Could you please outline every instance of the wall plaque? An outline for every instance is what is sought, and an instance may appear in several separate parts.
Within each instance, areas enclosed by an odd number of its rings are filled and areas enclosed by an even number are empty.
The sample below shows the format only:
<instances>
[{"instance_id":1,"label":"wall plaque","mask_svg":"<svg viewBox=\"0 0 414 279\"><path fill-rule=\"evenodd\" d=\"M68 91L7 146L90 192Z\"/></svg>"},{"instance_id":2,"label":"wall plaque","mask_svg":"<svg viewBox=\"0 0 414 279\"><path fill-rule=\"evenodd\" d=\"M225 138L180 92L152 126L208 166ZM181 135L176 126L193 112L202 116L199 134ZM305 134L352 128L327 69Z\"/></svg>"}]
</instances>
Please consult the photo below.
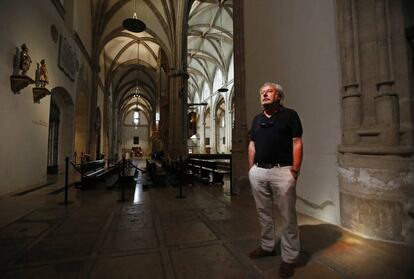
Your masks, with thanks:
<instances>
[{"instance_id":1,"label":"wall plaque","mask_svg":"<svg viewBox=\"0 0 414 279\"><path fill-rule=\"evenodd\" d=\"M76 52L68 42L67 39L60 35L59 50L58 67L68 76L70 80L74 81L75 79L77 68L78 63L77 62Z\"/></svg>"}]
</instances>

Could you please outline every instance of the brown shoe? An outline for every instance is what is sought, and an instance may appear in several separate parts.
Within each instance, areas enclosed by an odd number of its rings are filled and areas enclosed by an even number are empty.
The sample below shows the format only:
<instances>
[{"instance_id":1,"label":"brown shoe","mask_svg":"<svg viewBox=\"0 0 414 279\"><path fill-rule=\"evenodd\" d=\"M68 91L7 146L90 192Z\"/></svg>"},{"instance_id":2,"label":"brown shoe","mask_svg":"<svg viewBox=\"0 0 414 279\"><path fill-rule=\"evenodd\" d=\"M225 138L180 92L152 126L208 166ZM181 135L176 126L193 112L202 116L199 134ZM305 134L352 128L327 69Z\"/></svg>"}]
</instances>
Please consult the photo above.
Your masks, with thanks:
<instances>
[{"instance_id":1,"label":"brown shoe","mask_svg":"<svg viewBox=\"0 0 414 279\"><path fill-rule=\"evenodd\" d=\"M270 251L264 250L260 247L255 250L251 252L250 251L249 257L253 259L257 259L270 256L274 256L276 255L275 250Z\"/></svg>"},{"instance_id":2,"label":"brown shoe","mask_svg":"<svg viewBox=\"0 0 414 279\"><path fill-rule=\"evenodd\" d=\"M279 268L279 276L282 278L287 278L293 276L295 268L295 263L289 263L282 261Z\"/></svg>"}]
</instances>

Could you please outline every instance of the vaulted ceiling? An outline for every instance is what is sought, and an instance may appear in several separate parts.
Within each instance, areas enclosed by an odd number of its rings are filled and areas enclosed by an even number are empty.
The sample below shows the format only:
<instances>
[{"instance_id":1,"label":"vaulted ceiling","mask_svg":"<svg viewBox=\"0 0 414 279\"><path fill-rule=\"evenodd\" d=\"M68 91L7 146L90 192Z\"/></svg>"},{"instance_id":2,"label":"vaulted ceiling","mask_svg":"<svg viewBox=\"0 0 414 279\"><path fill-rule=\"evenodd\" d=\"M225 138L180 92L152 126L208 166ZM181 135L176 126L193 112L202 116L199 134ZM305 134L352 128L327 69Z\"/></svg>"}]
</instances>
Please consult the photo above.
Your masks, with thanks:
<instances>
[{"instance_id":1,"label":"vaulted ceiling","mask_svg":"<svg viewBox=\"0 0 414 279\"><path fill-rule=\"evenodd\" d=\"M188 44L188 71L190 76L189 83L189 98L191 99L195 93L201 94L205 82L212 87L215 74L218 69L223 73L224 83L228 82L227 74L228 74L233 54L233 4L232 0L217 0L215 1L195 1L192 6L189 17Z\"/></svg>"},{"instance_id":2,"label":"vaulted ceiling","mask_svg":"<svg viewBox=\"0 0 414 279\"><path fill-rule=\"evenodd\" d=\"M170 69L174 64L177 42L177 25L181 24L182 16L178 15L177 6L183 6L184 0L93 0L93 7L95 43L96 57L99 61L99 75L106 91L111 94L116 107L123 116L137 105L148 115L153 115L158 96L167 90L167 75ZM221 69L226 79L233 50L232 19L232 0L202 0L193 2L188 19L188 55L187 60L189 77L189 96L201 91L204 81L211 85L217 68ZM129 32L123 28L122 23L124 19L133 17L135 11L138 19L146 23L146 30L140 33ZM133 95L139 91L139 98Z\"/></svg>"}]
</instances>

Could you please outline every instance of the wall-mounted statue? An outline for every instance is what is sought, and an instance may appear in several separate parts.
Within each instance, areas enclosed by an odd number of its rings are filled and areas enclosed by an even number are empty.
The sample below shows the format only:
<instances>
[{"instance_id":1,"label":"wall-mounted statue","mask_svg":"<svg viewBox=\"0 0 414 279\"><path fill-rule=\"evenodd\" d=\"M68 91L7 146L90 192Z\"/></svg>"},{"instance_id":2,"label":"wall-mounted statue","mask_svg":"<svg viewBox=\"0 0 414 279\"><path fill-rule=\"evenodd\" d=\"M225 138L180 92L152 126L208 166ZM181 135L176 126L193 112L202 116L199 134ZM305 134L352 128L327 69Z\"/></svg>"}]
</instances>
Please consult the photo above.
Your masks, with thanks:
<instances>
[{"instance_id":1,"label":"wall-mounted statue","mask_svg":"<svg viewBox=\"0 0 414 279\"><path fill-rule=\"evenodd\" d=\"M31 77L27 76L27 72L29 71L32 61L29 55L29 50L25 43L23 43L20 50L17 46L16 49L16 53L13 60L13 73L10 77L11 86L11 90L16 94L20 94L20 90L24 89L26 87L30 84L33 84L35 81Z\"/></svg>"},{"instance_id":2,"label":"wall-mounted statue","mask_svg":"<svg viewBox=\"0 0 414 279\"><path fill-rule=\"evenodd\" d=\"M49 80L48 73L45 60L46 59L42 59L40 63L39 74L39 84L41 88L45 87L48 83L49 85Z\"/></svg>"},{"instance_id":3,"label":"wall-mounted statue","mask_svg":"<svg viewBox=\"0 0 414 279\"><path fill-rule=\"evenodd\" d=\"M34 102L36 103L40 103L40 100L44 97L51 94L51 92L46 88L45 87L49 82L48 73L45 59L42 59L39 66L39 63L37 63L37 66L35 78L35 88L33 88L33 94Z\"/></svg>"},{"instance_id":4,"label":"wall-mounted statue","mask_svg":"<svg viewBox=\"0 0 414 279\"><path fill-rule=\"evenodd\" d=\"M28 46L27 48L26 44L22 44L21 46L20 59L20 69L22 70L21 75L26 75L27 72L30 68L32 61L28 53L29 51Z\"/></svg>"}]
</instances>

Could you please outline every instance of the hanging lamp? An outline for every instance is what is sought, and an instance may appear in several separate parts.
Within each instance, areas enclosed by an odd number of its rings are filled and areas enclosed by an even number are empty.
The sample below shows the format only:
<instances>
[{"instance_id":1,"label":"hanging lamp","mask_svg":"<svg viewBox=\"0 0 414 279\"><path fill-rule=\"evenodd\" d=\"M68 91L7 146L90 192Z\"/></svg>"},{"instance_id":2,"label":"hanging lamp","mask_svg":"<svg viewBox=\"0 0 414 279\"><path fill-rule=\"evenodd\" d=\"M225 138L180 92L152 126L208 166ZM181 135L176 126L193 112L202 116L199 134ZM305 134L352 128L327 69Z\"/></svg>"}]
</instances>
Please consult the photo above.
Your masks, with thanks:
<instances>
[{"instance_id":1,"label":"hanging lamp","mask_svg":"<svg viewBox=\"0 0 414 279\"><path fill-rule=\"evenodd\" d=\"M133 110L133 124L136 130L138 127L140 119L139 108L139 99L140 95L139 90L139 43L137 40L137 70L136 83L136 87L134 95L136 98L135 108Z\"/></svg>"},{"instance_id":2,"label":"hanging lamp","mask_svg":"<svg viewBox=\"0 0 414 279\"><path fill-rule=\"evenodd\" d=\"M139 64L140 66L139 59L139 41L137 41L137 67L136 84L136 89L134 95L134 96L139 97L140 93L139 92L139 77L140 71L139 66L140 68ZM138 99L137 100L138 102Z\"/></svg>"},{"instance_id":3,"label":"hanging lamp","mask_svg":"<svg viewBox=\"0 0 414 279\"><path fill-rule=\"evenodd\" d=\"M133 111L133 124L135 127L136 130L138 126L140 121L140 116L138 104L138 100L137 101L136 106ZM138 99L138 97L136 98Z\"/></svg>"},{"instance_id":4,"label":"hanging lamp","mask_svg":"<svg viewBox=\"0 0 414 279\"><path fill-rule=\"evenodd\" d=\"M224 53L222 43L223 32L222 19L222 7L223 6L219 5L220 13L220 42L219 40L220 46L220 54L224 63ZM222 87L217 90L221 93L228 92L228 90L225 86L224 81L224 75L222 75Z\"/></svg>"},{"instance_id":5,"label":"hanging lamp","mask_svg":"<svg viewBox=\"0 0 414 279\"><path fill-rule=\"evenodd\" d=\"M145 23L137 18L136 9L136 0L134 2L134 13L132 18L128 18L124 20L123 20L122 24L125 29L131 32L138 33L143 31L147 28L146 27Z\"/></svg>"}]
</instances>

